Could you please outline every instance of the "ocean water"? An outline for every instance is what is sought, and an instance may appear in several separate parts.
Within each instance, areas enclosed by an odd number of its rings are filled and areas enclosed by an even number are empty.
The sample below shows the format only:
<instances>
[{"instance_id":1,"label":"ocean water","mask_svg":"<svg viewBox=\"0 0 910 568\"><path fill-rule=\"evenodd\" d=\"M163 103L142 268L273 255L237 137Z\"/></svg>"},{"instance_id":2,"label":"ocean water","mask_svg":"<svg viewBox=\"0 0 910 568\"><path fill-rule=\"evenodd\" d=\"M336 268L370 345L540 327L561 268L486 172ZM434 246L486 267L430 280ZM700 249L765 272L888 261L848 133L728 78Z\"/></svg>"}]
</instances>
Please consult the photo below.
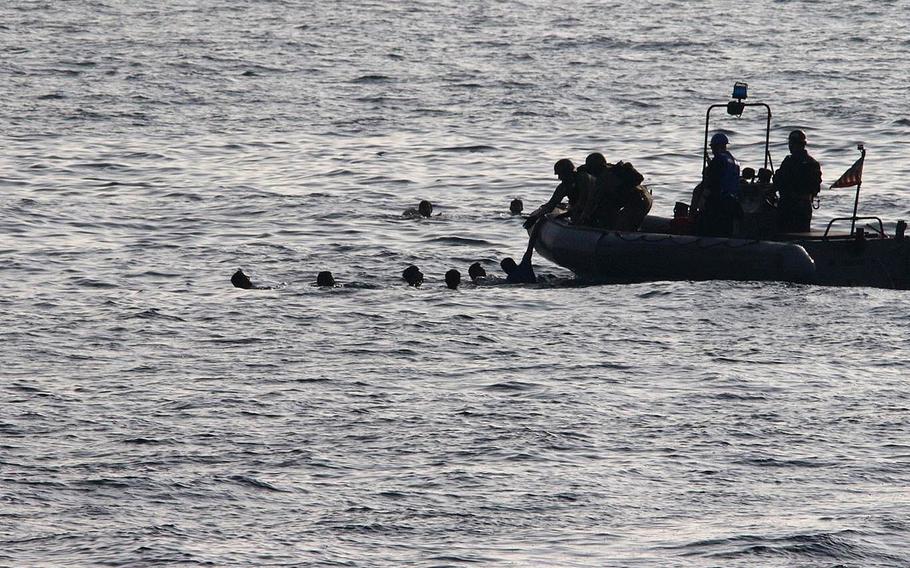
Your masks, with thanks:
<instances>
[{"instance_id":1,"label":"ocean water","mask_svg":"<svg viewBox=\"0 0 910 568\"><path fill-rule=\"evenodd\" d=\"M910 2L900 1L616 2L373 2L200 0L4 1L0 12L0 566L691 566L910 567L910 377L907 291L741 282L665 282L610 286L576 285L568 271L537 258L545 285L444 288L443 273L479 261L494 275L503 256L520 257L528 238L507 204L518 196L529 210L546 200L555 186L552 163L596 151L635 163L654 192L656 213L669 214L699 178L706 107L727 100L735 80L749 82L750 99L772 105L772 158L780 163L789 129L804 128L829 185L858 157L857 142L868 148L860 211L882 216L888 229L910 214L910 101L907 66ZM717 116L743 166L761 165L763 120L756 112L739 119ZM824 190L815 226L852 211L853 190ZM439 215L418 221L401 216L421 199L431 199ZM237 290L228 281L238 267L270 290ZM399 274L413 262L428 276L421 289L405 287ZM311 285L320 270L332 270L342 287L322 290Z\"/></svg>"}]
</instances>

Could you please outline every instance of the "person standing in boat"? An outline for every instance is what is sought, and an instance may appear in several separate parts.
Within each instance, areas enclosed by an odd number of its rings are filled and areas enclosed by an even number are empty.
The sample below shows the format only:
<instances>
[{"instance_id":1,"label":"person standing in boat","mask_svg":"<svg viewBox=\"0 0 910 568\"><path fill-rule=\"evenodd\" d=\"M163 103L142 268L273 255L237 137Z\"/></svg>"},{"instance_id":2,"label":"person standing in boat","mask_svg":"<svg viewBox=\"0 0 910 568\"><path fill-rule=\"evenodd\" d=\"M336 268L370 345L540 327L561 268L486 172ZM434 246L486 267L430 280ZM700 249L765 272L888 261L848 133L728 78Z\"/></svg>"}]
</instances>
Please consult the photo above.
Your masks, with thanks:
<instances>
[{"instance_id":1,"label":"person standing in boat","mask_svg":"<svg viewBox=\"0 0 910 568\"><path fill-rule=\"evenodd\" d=\"M578 215L584 208L584 203L591 192L594 184L594 178L587 172L576 168L571 160L564 158L557 161L554 165L554 174L559 178L560 182L549 200L530 215L525 223L526 228L532 226L540 216L548 214L561 204L564 198L568 198L568 212L574 222Z\"/></svg>"},{"instance_id":2,"label":"person standing in boat","mask_svg":"<svg viewBox=\"0 0 910 568\"><path fill-rule=\"evenodd\" d=\"M779 197L778 206L778 232L809 232L812 214L812 202L820 190L822 178L820 164L807 153L807 135L801 130L793 130L788 137L789 155L785 157L773 178L773 186Z\"/></svg>"},{"instance_id":3,"label":"person standing in boat","mask_svg":"<svg viewBox=\"0 0 910 568\"><path fill-rule=\"evenodd\" d=\"M586 202L579 218L579 224L583 224L623 231L636 231L651 208L653 200L649 191L641 184L643 177L630 163L622 162L610 165L601 153L594 152L588 156L584 168L595 178L594 191Z\"/></svg>"},{"instance_id":4,"label":"person standing in boat","mask_svg":"<svg viewBox=\"0 0 910 568\"><path fill-rule=\"evenodd\" d=\"M701 203L694 203L696 210L696 232L701 235L730 237L733 233L736 223L743 215L742 209L738 201L738 196L740 185L740 169L735 159L728 149L730 141L724 133L715 133L711 139L710 145L713 156L706 169L701 187L701 199L696 195L694 200Z\"/></svg>"}]
</instances>

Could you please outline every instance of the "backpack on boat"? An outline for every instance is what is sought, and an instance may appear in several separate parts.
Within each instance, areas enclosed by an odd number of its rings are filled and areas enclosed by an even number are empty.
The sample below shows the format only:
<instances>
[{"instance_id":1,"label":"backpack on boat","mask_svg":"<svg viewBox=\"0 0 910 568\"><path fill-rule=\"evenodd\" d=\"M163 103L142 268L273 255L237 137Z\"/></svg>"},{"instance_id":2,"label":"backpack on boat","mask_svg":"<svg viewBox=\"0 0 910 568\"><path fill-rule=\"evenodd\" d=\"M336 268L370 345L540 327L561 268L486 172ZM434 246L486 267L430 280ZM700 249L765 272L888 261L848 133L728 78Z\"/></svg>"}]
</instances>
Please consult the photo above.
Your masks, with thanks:
<instances>
[{"instance_id":1,"label":"backpack on boat","mask_svg":"<svg viewBox=\"0 0 910 568\"><path fill-rule=\"evenodd\" d=\"M619 179L622 187L634 187L639 185L643 182L644 178L634 167L630 162L619 161L610 168L611 172Z\"/></svg>"},{"instance_id":2,"label":"backpack on boat","mask_svg":"<svg viewBox=\"0 0 910 568\"><path fill-rule=\"evenodd\" d=\"M631 198L634 193L636 188L643 182L644 178L634 167L631 163L620 161L609 167L609 172L618 182L616 190L616 195L620 202L618 205L621 206Z\"/></svg>"}]
</instances>

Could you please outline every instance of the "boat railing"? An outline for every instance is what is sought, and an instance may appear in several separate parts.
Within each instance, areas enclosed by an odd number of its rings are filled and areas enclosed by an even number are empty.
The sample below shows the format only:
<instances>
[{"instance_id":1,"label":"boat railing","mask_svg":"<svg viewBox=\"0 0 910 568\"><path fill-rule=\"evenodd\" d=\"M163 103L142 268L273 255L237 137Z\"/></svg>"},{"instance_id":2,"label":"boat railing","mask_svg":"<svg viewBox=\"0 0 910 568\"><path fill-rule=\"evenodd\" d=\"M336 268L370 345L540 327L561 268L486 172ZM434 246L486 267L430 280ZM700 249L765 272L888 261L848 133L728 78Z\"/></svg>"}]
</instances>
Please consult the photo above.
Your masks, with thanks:
<instances>
[{"instance_id":1,"label":"boat railing","mask_svg":"<svg viewBox=\"0 0 910 568\"><path fill-rule=\"evenodd\" d=\"M885 236L883 224L882 220L876 216L852 216L850 217L841 217L832 219L827 226L824 234L823 239L827 240L832 226L837 222L842 221L850 221L855 224L856 221L877 221L879 226L878 233L883 237ZM855 236L851 232L851 237Z\"/></svg>"}]
</instances>

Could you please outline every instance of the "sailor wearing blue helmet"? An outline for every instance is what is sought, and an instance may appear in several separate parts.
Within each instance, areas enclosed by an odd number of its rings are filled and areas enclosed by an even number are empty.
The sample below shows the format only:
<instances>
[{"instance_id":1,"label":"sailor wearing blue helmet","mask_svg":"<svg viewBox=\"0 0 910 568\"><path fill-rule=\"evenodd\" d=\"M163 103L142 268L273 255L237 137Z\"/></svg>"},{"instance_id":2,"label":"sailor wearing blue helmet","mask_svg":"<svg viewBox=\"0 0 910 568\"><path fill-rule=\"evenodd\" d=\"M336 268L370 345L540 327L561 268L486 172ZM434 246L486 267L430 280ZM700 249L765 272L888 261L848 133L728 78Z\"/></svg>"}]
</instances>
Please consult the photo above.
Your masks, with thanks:
<instances>
[{"instance_id":1,"label":"sailor wearing blue helmet","mask_svg":"<svg viewBox=\"0 0 910 568\"><path fill-rule=\"evenodd\" d=\"M712 136L710 145L713 156L706 169L703 179L703 205L698 215L697 230L699 234L714 236L732 236L736 221L742 217L742 210L738 201L740 169L735 159L728 149L731 140L723 133L719 132Z\"/></svg>"}]
</instances>

